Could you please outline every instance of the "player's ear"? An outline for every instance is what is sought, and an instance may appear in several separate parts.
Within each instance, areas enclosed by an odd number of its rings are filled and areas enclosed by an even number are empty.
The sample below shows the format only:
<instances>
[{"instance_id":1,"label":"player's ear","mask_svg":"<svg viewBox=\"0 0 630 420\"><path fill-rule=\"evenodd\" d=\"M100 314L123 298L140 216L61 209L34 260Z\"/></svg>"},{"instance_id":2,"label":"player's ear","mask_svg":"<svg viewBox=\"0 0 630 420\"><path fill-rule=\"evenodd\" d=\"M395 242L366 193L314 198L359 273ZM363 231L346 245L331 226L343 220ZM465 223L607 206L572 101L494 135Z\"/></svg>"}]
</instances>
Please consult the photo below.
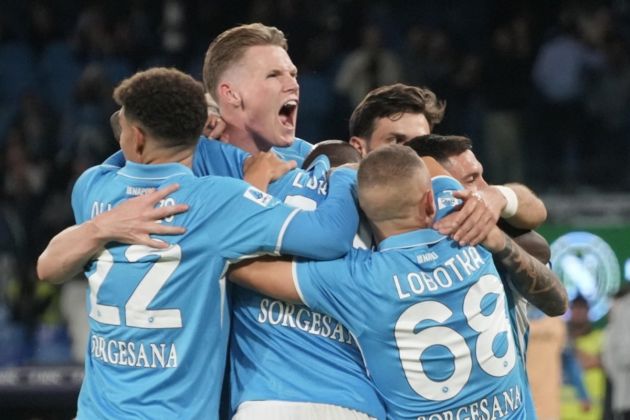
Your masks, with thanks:
<instances>
[{"instance_id":1,"label":"player's ear","mask_svg":"<svg viewBox=\"0 0 630 420\"><path fill-rule=\"evenodd\" d=\"M358 151L362 159L366 156L368 152L367 147L367 141L364 139L356 136L352 136L349 141L350 145L351 145Z\"/></svg>"},{"instance_id":2,"label":"player's ear","mask_svg":"<svg viewBox=\"0 0 630 420\"><path fill-rule=\"evenodd\" d=\"M232 86L229 82L224 82L219 85L218 89L220 98L228 104L234 107L240 107L241 103L242 103L242 99L240 95Z\"/></svg>"},{"instance_id":3,"label":"player's ear","mask_svg":"<svg viewBox=\"0 0 630 420\"><path fill-rule=\"evenodd\" d=\"M429 219L429 225L433 219L434 218L436 213L436 209L434 199L434 195L432 189L428 189L430 190L424 195L423 204L427 218Z\"/></svg>"},{"instance_id":4,"label":"player's ear","mask_svg":"<svg viewBox=\"0 0 630 420\"><path fill-rule=\"evenodd\" d=\"M134 147L133 149L137 156L142 156L146 145L146 134L142 128L133 124L132 129L133 131Z\"/></svg>"}]
</instances>

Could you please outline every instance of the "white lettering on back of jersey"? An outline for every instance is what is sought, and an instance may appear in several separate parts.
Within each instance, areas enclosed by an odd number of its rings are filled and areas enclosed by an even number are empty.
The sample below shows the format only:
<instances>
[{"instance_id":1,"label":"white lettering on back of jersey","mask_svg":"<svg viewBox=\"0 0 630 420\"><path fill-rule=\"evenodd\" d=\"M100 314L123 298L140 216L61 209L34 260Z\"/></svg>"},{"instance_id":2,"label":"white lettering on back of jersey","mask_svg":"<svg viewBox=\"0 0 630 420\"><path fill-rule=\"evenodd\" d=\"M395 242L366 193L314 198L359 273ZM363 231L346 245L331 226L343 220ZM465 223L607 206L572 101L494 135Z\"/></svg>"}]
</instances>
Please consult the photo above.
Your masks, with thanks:
<instances>
[{"instance_id":1,"label":"white lettering on back of jersey","mask_svg":"<svg viewBox=\"0 0 630 420\"><path fill-rule=\"evenodd\" d=\"M318 196L319 195L325 196L327 192L327 179L319 178L313 175L309 175L308 173L298 172L295 177L292 183L293 187L300 189L306 188L317 192Z\"/></svg>"},{"instance_id":2,"label":"white lettering on back of jersey","mask_svg":"<svg viewBox=\"0 0 630 420\"><path fill-rule=\"evenodd\" d=\"M97 335L92 335L90 349L91 357L108 364L138 368L150 368L154 369L163 368L176 368L178 365L178 360L177 351L175 343L147 343L112 339Z\"/></svg>"},{"instance_id":3,"label":"white lettering on back of jersey","mask_svg":"<svg viewBox=\"0 0 630 420\"><path fill-rule=\"evenodd\" d=\"M426 253L420 254L416 256L417 261L421 264L427 262L434 261L438 259L438 255L434 252L430 252Z\"/></svg>"},{"instance_id":4,"label":"white lettering on back of jersey","mask_svg":"<svg viewBox=\"0 0 630 420\"><path fill-rule=\"evenodd\" d=\"M351 334L345 327L333 318L328 315L313 311L306 307L301 305L297 305L267 298L263 298L260 302L257 320L259 323L298 329L310 334L326 338L347 344L353 344L354 341Z\"/></svg>"},{"instance_id":5,"label":"white lettering on back of jersey","mask_svg":"<svg viewBox=\"0 0 630 420\"><path fill-rule=\"evenodd\" d=\"M491 420L507 417L519 410L523 404L522 397L522 392L519 386L513 386L497 394L473 402L455 409L445 411L438 413L425 414L417 416L417 420L463 420L468 419Z\"/></svg>"},{"instance_id":6,"label":"white lettering on back of jersey","mask_svg":"<svg viewBox=\"0 0 630 420\"><path fill-rule=\"evenodd\" d=\"M138 196L148 194L156 190L156 188L152 187L143 187L127 186L126 189L126 194L129 195L134 196Z\"/></svg>"},{"instance_id":7,"label":"white lettering on back of jersey","mask_svg":"<svg viewBox=\"0 0 630 420\"><path fill-rule=\"evenodd\" d=\"M91 208L91 218L93 218L103 213L108 211L112 209L112 204L98 201L94 201Z\"/></svg>"},{"instance_id":8,"label":"white lettering on back of jersey","mask_svg":"<svg viewBox=\"0 0 630 420\"><path fill-rule=\"evenodd\" d=\"M460 282L464 280L463 272L467 276L477 271L484 265L483 259L474 247L464 247L455 256L446 261L441 265L429 272L425 271L412 272L405 275L394 274L392 278L398 298L402 300L409 298L413 295L420 295L438 290L452 287L455 282ZM421 258L433 258L427 254L417 255L419 263Z\"/></svg>"}]
</instances>

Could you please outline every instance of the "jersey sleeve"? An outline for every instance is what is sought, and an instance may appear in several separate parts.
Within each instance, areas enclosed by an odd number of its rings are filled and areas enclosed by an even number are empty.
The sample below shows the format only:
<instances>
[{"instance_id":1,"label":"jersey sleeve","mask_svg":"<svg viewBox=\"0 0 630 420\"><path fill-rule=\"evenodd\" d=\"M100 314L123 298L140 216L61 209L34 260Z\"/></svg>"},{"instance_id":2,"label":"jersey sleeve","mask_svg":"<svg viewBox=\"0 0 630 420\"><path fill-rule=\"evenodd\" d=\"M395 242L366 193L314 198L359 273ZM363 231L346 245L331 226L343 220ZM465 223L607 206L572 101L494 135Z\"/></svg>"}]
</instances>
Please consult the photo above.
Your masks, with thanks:
<instances>
[{"instance_id":1,"label":"jersey sleeve","mask_svg":"<svg viewBox=\"0 0 630 420\"><path fill-rule=\"evenodd\" d=\"M315 211L304 211L297 213L288 226L281 245L282 253L305 256L314 259L331 259L341 257L351 249L354 237L358 229L359 215L354 194L354 188L356 184L356 171L348 169L337 169L331 176L327 198L320 204ZM308 243L308 250L303 249L304 243Z\"/></svg>"},{"instance_id":2,"label":"jersey sleeve","mask_svg":"<svg viewBox=\"0 0 630 420\"><path fill-rule=\"evenodd\" d=\"M243 179L244 175L243 168L244 161L250 156L247 152L228 144L223 143L217 140L207 138L202 136L199 141L193 157L193 171L196 176L205 176L209 175L230 177L232 178Z\"/></svg>"},{"instance_id":3,"label":"jersey sleeve","mask_svg":"<svg viewBox=\"0 0 630 420\"><path fill-rule=\"evenodd\" d=\"M225 258L232 259L264 253L278 254L283 253L315 259L331 259L343 255L351 248L352 240L358 224L358 214L351 191L356 175L340 172L332 181L327 200L314 211L304 211L288 206L275 198L242 181L228 178L215 178L213 190L198 190L199 211L205 212L203 201L210 197L222 197L214 199L213 208L205 217L225 220L217 232L208 232L211 235L220 237Z\"/></svg>"},{"instance_id":4,"label":"jersey sleeve","mask_svg":"<svg viewBox=\"0 0 630 420\"><path fill-rule=\"evenodd\" d=\"M434 193L434 197L436 212L435 220L439 220L454 211L457 206L462 203L462 200L453 196L453 192L460 190L463 190L463 186L455 179L449 176L437 176L432 179L432 188Z\"/></svg>"},{"instance_id":5,"label":"jersey sleeve","mask_svg":"<svg viewBox=\"0 0 630 420\"><path fill-rule=\"evenodd\" d=\"M207 242L217 246L216 252L221 254L225 258L232 260L262 254L278 254L287 226L299 210L285 205L270 195L240 180L224 177L211 177L209 183L205 183L209 178L199 178L200 184L187 202L195 212L190 216L195 220L205 220L199 228L205 231L208 237Z\"/></svg>"},{"instance_id":6,"label":"jersey sleeve","mask_svg":"<svg viewBox=\"0 0 630 420\"><path fill-rule=\"evenodd\" d=\"M85 203L89 198L91 189L95 186L96 179L100 173L105 172L106 165L102 165L90 168L83 173L81 175L74 184L71 197L71 202L76 224L80 224L90 219L91 217L91 203Z\"/></svg>"},{"instance_id":7,"label":"jersey sleeve","mask_svg":"<svg viewBox=\"0 0 630 420\"><path fill-rule=\"evenodd\" d=\"M360 323L356 318L361 316L357 313L357 302L360 301L358 297L361 288L366 285L357 285L353 277L353 271L351 267L357 255L366 250L353 250L343 258L329 261L310 261L298 258L293 261L293 280L297 291L303 303L315 310L329 314L352 330L356 331L356 327Z\"/></svg>"}]
</instances>

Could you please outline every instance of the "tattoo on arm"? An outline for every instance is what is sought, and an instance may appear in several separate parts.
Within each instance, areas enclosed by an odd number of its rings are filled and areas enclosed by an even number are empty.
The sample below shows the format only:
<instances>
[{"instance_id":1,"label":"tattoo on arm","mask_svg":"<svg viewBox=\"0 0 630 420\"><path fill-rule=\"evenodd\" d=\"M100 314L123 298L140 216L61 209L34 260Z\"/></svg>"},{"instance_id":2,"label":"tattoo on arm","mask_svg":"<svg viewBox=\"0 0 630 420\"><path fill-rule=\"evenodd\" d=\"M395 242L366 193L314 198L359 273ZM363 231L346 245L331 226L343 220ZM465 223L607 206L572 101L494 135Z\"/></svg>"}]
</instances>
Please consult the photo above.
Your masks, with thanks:
<instances>
[{"instance_id":1,"label":"tattoo on arm","mask_svg":"<svg viewBox=\"0 0 630 420\"><path fill-rule=\"evenodd\" d=\"M504 249L494 254L495 263L504 269L510 276L513 285L525 299L549 316L557 316L562 314L567 310L568 300L566 291L560 280L554 272L525 251L509 237L505 235L506 244Z\"/></svg>"}]
</instances>

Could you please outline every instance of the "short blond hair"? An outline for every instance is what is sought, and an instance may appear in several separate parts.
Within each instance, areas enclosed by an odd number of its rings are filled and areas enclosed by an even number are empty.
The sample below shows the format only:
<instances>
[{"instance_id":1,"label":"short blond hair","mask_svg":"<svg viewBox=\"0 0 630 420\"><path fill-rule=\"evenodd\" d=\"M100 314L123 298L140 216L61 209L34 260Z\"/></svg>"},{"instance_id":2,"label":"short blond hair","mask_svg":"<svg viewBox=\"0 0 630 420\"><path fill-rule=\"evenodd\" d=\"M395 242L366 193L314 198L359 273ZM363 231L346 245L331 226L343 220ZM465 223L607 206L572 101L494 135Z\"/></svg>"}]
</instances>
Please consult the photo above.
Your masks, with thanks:
<instances>
[{"instance_id":1,"label":"short blond hair","mask_svg":"<svg viewBox=\"0 0 630 420\"><path fill-rule=\"evenodd\" d=\"M399 145L389 145L370 152L361 162L358 171L358 193L360 206L371 221L376 222L406 217L411 206L416 206L419 200L430 187L430 176L426 166L413 150L405 146ZM422 179L421 183L426 185L418 185L418 174Z\"/></svg>"},{"instance_id":2,"label":"short blond hair","mask_svg":"<svg viewBox=\"0 0 630 420\"><path fill-rule=\"evenodd\" d=\"M239 26L226 30L215 38L210 45L205 56L203 68L203 80L206 91L215 98L219 80L228 67L242 59L248 47L269 45L278 46L288 51L288 44L284 33L276 27L264 25L260 23L254 23Z\"/></svg>"}]
</instances>

